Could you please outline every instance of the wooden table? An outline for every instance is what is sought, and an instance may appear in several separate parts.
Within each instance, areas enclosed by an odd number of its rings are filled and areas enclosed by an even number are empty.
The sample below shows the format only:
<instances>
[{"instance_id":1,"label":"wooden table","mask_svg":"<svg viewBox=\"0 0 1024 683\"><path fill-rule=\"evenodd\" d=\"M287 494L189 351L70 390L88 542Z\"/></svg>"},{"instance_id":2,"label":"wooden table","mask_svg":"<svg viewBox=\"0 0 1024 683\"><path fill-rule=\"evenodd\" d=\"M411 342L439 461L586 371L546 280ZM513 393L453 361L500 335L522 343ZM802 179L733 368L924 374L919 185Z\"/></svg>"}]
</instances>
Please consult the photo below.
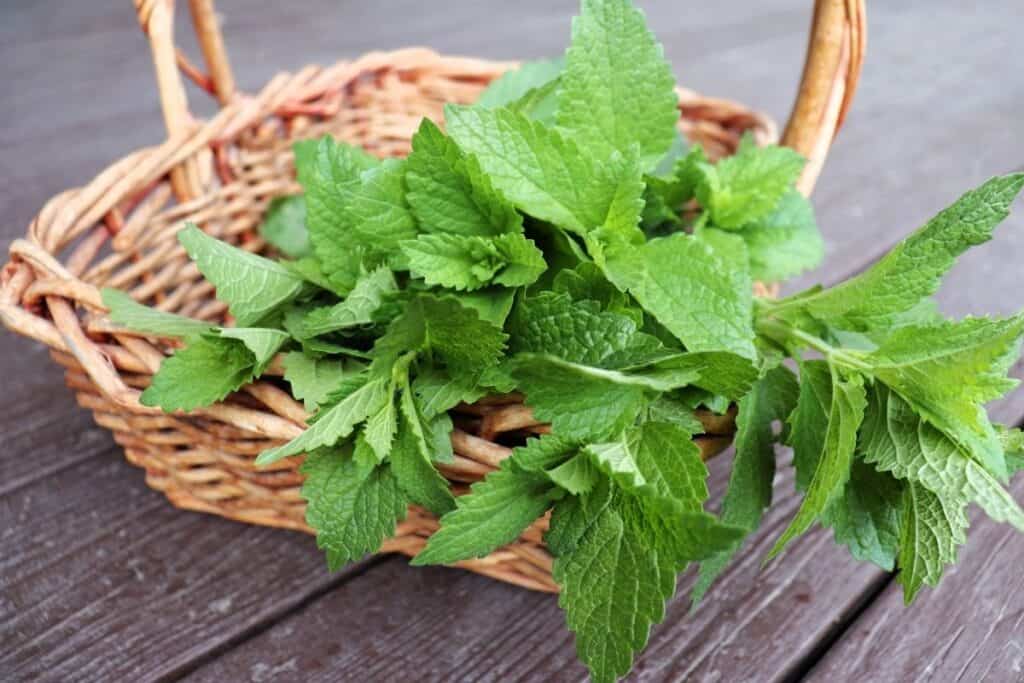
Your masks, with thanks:
<instances>
[{"instance_id":1,"label":"wooden table","mask_svg":"<svg viewBox=\"0 0 1024 683\"><path fill-rule=\"evenodd\" d=\"M0 336L0 680L437 681L581 680L584 676L554 599L454 569L410 569L403 557L373 558L331 576L310 537L177 510L144 486L142 472L126 464L110 438L77 406L41 347L10 335ZM760 560L797 506L790 474L777 481L776 503L748 550L691 618L685 598L676 599L636 665L635 680L1024 681L1024 537L978 516L957 568L908 610L891 575L854 561L818 529L763 571ZM820 182L815 201L829 248L824 267L794 284L830 283L859 270L970 186L1024 164L1024 82L1019 59L1024 5L1017 0L983 3L918 0L871 3L868 57L860 92ZM127 0L4 0L0 13L0 242L17 238L48 196L86 181L112 159L163 138L148 52ZM540 0L428 3L417 0L378 2L220 0L228 43L241 87L252 91L279 70L420 42L451 52L514 59L556 54L565 43L575 2ZM805 42L810 2L803 0L716 2L642 1L684 84L707 93L740 99L783 119L792 100ZM1008 313L1024 303L1024 206L1020 205L993 242L959 262L938 298L949 314ZM1024 417L1024 392L991 406L997 419L1016 424ZM712 465L712 489L721 491L729 463L721 458ZM684 576L679 593L685 597L693 576Z\"/></svg>"}]
</instances>

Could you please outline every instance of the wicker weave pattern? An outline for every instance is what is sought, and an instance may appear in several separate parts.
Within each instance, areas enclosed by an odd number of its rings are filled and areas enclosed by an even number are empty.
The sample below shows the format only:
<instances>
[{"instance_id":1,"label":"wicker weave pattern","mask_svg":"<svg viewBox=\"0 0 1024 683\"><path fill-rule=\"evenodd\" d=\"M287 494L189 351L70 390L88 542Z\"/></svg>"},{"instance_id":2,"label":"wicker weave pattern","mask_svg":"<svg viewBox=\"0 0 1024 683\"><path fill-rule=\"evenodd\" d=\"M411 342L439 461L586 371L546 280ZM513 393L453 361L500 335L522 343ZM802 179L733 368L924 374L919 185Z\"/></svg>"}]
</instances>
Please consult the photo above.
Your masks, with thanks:
<instances>
[{"instance_id":1,"label":"wicker weave pattern","mask_svg":"<svg viewBox=\"0 0 1024 683\"><path fill-rule=\"evenodd\" d=\"M211 234L258 253L267 248L256 232L271 198L298 192L290 147L292 141L328 133L384 157L405 155L422 116L440 121L444 102L468 103L511 64L442 56L423 48L371 54L354 61L277 75L260 93L250 97L234 94L229 72L207 78L179 54L173 59L186 72L226 104L208 123L167 114L174 110L175 84L166 82L169 38L158 40L153 34L170 23L155 16L170 11L170 2L139 0L138 9L143 26L150 31L170 136L165 144L135 152L111 165L86 186L62 193L47 203L30 227L28 239L15 241L0 280L0 318L8 328L47 344L79 400L124 448L129 461L145 469L147 482L179 507L222 515L240 521L306 531L297 457L257 470L252 461L261 451L301 434L307 416L302 405L291 398L276 361L265 377L219 404L193 413L168 415L140 405L137 398L174 344L168 340L138 337L108 321L98 292L101 287L122 288L144 304L217 323L231 323L226 309L175 240L184 219L194 221ZM485 475L511 454L507 439L548 430L534 420L518 395L488 398L453 412L455 461L441 467L457 492ZM714 157L730 153L745 130L761 142L775 141L775 127L769 120L734 103L680 90L680 130ZM460 563L466 568L533 589L554 591L550 557L541 540L548 521L542 518L513 543L486 558ZM437 519L415 506L382 551L416 554L437 526ZM707 435L697 438L705 458L729 445L733 417L703 414ZM209 0L192 0L198 25ZM206 55L214 76L219 74L215 56ZM829 139L841 112L836 104ZM842 100L832 92L829 103Z\"/></svg>"}]
</instances>

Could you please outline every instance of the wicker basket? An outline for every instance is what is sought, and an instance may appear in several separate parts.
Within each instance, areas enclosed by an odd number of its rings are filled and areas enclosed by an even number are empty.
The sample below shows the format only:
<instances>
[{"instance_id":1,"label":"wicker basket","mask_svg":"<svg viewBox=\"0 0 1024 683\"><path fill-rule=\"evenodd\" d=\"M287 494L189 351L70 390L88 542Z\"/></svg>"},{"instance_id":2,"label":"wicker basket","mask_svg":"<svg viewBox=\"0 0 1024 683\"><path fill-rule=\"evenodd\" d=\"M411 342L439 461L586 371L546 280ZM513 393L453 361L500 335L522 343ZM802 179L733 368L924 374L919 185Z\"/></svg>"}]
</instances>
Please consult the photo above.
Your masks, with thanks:
<instances>
[{"instance_id":1,"label":"wicker basket","mask_svg":"<svg viewBox=\"0 0 1024 683\"><path fill-rule=\"evenodd\" d=\"M137 151L111 165L86 186L64 192L48 202L30 226L27 238L15 242L0 282L0 317L8 328L47 344L82 406L123 445L129 461L146 469L147 484L165 493L174 505L252 523L307 531L296 457L262 470L253 466L257 453L301 434L308 416L282 385L276 362L265 377L218 405L191 413L170 415L139 405L138 396L174 345L169 340L137 337L107 320L98 289L107 286L125 289L138 300L166 310L221 323L227 311L178 245L174 235L187 218L212 234L257 252L265 248L256 231L271 198L298 192L290 147L293 140L329 133L383 156L406 154L421 116L440 120L444 102L468 103L511 64L440 55L423 48L368 54L356 60L276 75L259 94L245 95L236 91L211 0L189 0L208 74L200 71L176 49L173 38L173 0L135 0L139 20L151 43L168 138L162 145ZM801 87L783 141L810 159L799 185L809 193L854 91L864 48L863 0L817 0ZM441 467L456 489L483 477L512 451L501 443L510 436L545 432L517 396L503 396L459 408L454 416L454 462ZM751 131L759 142L775 141L775 128L768 119L739 105L679 89L680 130L714 157L732 152L742 132ZM460 563L465 568L533 589L556 592L542 538L547 521L540 520L513 543L485 558ZM438 525L436 518L415 507L381 551L415 555ZM216 97L223 108L210 121L198 121L189 114L182 73ZM702 415L707 434L698 438L705 458L725 449L731 439L732 416Z\"/></svg>"}]
</instances>

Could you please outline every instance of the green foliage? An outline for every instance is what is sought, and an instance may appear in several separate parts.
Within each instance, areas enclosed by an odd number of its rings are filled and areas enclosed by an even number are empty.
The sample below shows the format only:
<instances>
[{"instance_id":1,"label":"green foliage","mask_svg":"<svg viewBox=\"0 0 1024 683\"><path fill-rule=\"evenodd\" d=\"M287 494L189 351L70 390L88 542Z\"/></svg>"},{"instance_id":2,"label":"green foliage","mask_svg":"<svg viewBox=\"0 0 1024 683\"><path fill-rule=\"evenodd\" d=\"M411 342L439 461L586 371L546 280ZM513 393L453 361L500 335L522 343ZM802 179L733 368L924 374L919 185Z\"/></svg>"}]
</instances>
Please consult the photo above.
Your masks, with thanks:
<instances>
[{"instance_id":1,"label":"green foliage","mask_svg":"<svg viewBox=\"0 0 1024 683\"><path fill-rule=\"evenodd\" d=\"M866 271L830 289L815 287L776 302L752 297L753 282L787 278L816 265L824 252L810 203L794 187L805 161L790 150L743 140L736 155L714 163L680 139L671 71L639 12L626 0L585 0L565 60L529 64L495 81L475 106L447 106L446 130L423 120L407 159L381 159L328 137L294 144L296 174L305 194L272 202L260 234L290 260L276 262L217 240L191 225L180 233L181 242L239 326L225 327L141 306L127 294L105 289L102 296L114 324L175 348L141 396L142 403L172 411L207 407L263 375L279 375L312 415L298 438L260 454L258 465L302 455L307 518L333 570L379 548L412 503L440 516L440 528L413 564L452 563L483 556L508 543L550 511L548 543L567 621L595 681L611 681L627 672L688 563L702 562L693 598L699 601L771 505L778 442L792 446L800 508L771 551L772 557L815 524L824 525L856 558L897 570L908 601L925 585L935 584L965 538L967 504L975 503L992 518L1024 530L1024 514L1003 484L1024 465L1024 436L990 422L983 406L1015 387L1008 375L1024 335L1024 316L944 320L929 298L960 252L987 240L1024 184L1024 173L997 178L968 193ZM521 444L497 469L457 498L442 471L455 460L448 410L490 394L516 391L553 432ZM736 403L735 457L719 517L706 512L708 471L692 438L703 429L697 409L726 413Z\"/></svg>"}]
</instances>

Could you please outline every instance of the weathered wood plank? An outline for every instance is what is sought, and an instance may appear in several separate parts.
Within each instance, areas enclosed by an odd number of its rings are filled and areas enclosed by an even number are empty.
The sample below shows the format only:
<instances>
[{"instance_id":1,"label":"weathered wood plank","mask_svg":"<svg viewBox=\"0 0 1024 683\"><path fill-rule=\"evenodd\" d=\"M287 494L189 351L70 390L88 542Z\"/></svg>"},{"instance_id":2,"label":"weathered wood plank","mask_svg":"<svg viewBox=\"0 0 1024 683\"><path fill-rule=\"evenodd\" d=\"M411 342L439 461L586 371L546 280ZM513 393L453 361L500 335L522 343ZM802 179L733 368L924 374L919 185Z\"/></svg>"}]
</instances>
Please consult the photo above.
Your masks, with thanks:
<instances>
[{"instance_id":1,"label":"weathered wood plank","mask_svg":"<svg viewBox=\"0 0 1024 683\"><path fill-rule=\"evenodd\" d=\"M1019 569L1024 563L1024 543L1019 532L1009 526L996 524L979 514L974 514L967 544L960 551L958 565L948 571L937 588L923 591L912 606L904 608L901 588L893 581L810 673L809 681L883 680L922 681L1024 681L1024 617L1020 597L1024 592L1024 576ZM1024 500L1024 480L1018 480L1012 490L1017 500Z\"/></svg>"},{"instance_id":2,"label":"weathered wood plank","mask_svg":"<svg viewBox=\"0 0 1024 683\"><path fill-rule=\"evenodd\" d=\"M0 678L7 680L154 680L171 676L286 613L370 565L360 562L339 575L327 575L321 555L305 535L241 524L171 508L162 495L144 487L141 472L123 462L113 449L0 497L0 614Z\"/></svg>"}]
</instances>

